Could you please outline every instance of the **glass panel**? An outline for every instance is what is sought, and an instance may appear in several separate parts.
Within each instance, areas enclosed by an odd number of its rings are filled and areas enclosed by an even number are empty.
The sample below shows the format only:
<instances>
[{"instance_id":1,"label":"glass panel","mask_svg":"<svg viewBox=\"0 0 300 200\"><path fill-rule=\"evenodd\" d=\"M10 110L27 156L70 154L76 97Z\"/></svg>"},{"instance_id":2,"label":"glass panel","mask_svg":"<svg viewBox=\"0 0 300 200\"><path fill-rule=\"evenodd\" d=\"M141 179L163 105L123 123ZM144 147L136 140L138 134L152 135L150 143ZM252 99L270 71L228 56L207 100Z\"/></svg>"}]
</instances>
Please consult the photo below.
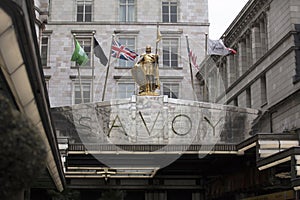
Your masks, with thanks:
<instances>
[{"instance_id":1,"label":"glass panel","mask_svg":"<svg viewBox=\"0 0 300 200\"><path fill-rule=\"evenodd\" d=\"M132 96L134 93L135 95L135 84L133 83L119 83L118 86L118 98L128 98Z\"/></svg>"},{"instance_id":2,"label":"glass panel","mask_svg":"<svg viewBox=\"0 0 300 200\"><path fill-rule=\"evenodd\" d=\"M168 6L163 6L162 9L163 14L168 14L169 10Z\"/></svg>"},{"instance_id":3,"label":"glass panel","mask_svg":"<svg viewBox=\"0 0 300 200\"><path fill-rule=\"evenodd\" d=\"M176 60L171 60L171 67L174 68L178 67L178 61Z\"/></svg>"},{"instance_id":4,"label":"glass panel","mask_svg":"<svg viewBox=\"0 0 300 200\"><path fill-rule=\"evenodd\" d=\"M124 6L120 6L120 19L119 20L123 22L126 21L126 7Z\"/></svg>"},{"instance_id":5,"label":"glass panel","mask_svg":"<svg viewBox=\"0 0 300 200\"><path fill-rule=\"evenodd\" d=\"M168 4L164 2L163 1L162 12L162 18L163 22L169 22L169 11Z\"/></svg>"},{"instance_id":6,"label":"glass panel","mask_svg":"<svg viewBox=\"0 0 300 200\"><path fill-rule=\"evenodd\" d=\"M265 74L262 78L261 76L261 102L263 106L266 102L267 104L267 86L266 78Z\"/></svg>"},{"instance_id":7,"label":"glass panel","mask_svg":"<svg viewBox=\"0 0 300 200\"><path fill-rule=\"evenodd\" d=\"M83 9L84 11L83 5L77 5L77 22L83 22L83 11L84 13Z\"/></svg>"},{"instance_id":8,"label":"glass panel","mask_svg":"<svg viewBox=\"0 0 300 200\"><path fill-rule=\"evenodd\" d=\"M123 22L128 21L134 21L135 19L135 1L133 0L120 0L120 7L119 20Z\"/></svg>"},{"instance_id":9,"label":"glass panel","mask_svg":"<svg viewBox=\"0 0 300 200\"><path fill-rule=\"evenodd\" d=\"M128 9L128 20L126 21L134 21L134 6L129 6Z\"/></svg>"},{"instance_id":10,"label":"glass panel","mask_svg":"<svg viewBox=\"0 0 300 200\"><path fill-rule=\"evenodd\" d=\"M92 15L90 14L86 14L85 19L86 22L91 22L91 19Z\"/></svg>"},{"instance_id":11,"label":"glass panel","mask_svg":"<svg viewBox=\"0 0 300 200\"><path fill-rule=\"evenodd\" d=\"M163 52L163 67L168 67L169 65L170 58L169 53L169 51L164 49Z\"/></svg>"},{"instance_id":12,"label":"glass panel","mask_svg":"<svg viewBox=\"0 0 300 200\"><path fill-rule=\"evenodd\" d=\"M83 13L83 5L78 5L77 8L77 13Z\"/></svg>"},{"instance_id":13,"label":"glass panel","mask_svg":"<svg viewBox=\"0 0 300 200\"><path fill-rule=\"evenodd\" d=\"M77 21L80 22L90 22L92 18L92 2L90 1L77 1Z\"/></svg>"},{"instance_id":14,"label":"glass panel","mask_svg":"<svg viewBox=\"0 0 300 200\"><path fill-rule=\"evenodd\" d=\"M177 22L177 2L163 2L162 5L162 18L163 22Z\"/></svg>"},{"instance_id":15,"label":"glass panel","mask_svg":"<svg viewBox=\"0 0 300 200\"><path fill-rule=\"evenodd\" d=\"M86 5L85 8L85 12L87 13L91 13L92 9L92 6L90 5Z\"/></svg>"},{"instance_id":16,"label":"glass panel","mask_svg":"<svg viewBox=\"0 0 300 200\"><path fill-rule=\"evenodd\" d=\"M90 83L82 83L82 87L83 99L84 103L86 103L90 102L90 97L91 93L90 88ZM82 103L81 96L81 88L79 83L75 83L75 84L74 103L77 104Z\"/></svg>"},{"instance_id":17,"label":"glass panel","mask_svg":"<svg viewBox=\"0 0 300 200\"><path fill-rule=\"evenodd\" d=\"M177 12L177 6L171 6L170 9L170 13L172 14L176 14Z\"/></svg>"},{"instance_id":18,"label":"glass panel","mask_svg":"<svg viewBox=\"0 0 300 200\"><path fill-rule=\"evenodd\" d=\"M47 66L47 62L48 50L48 37L43 37L42 39L41 54L41 58L42 66Z\"/></svg>"},{"instance_id":19,"label":"glass panel","mask_svg":"<svg viewBox=\"0 0 300 200\"><path fill-rule=\"evenodd\" d=\"M169 21L174 23L177 22L177 15L171 15L171 20Z\"/></svg>"},{"instance_id":20,"label":"glass panel","mask_svg":"<svg viewBox=\"0 0 300 200\"><path fill-rule=\"evenodd\" d=\"M179 92L179 84L165 84L167 83L163 84L163 94L168 96L170 98L178 98Z\"/></svg>"},{"instance_id":21,"label":"glass panel","mask_svg":"<svg viewBox=\"0 0 300 200\"><path fill-rule=\"evenodd\" d=\"M77 22L83 22L83 14L77 14Z\"/></svg>"},{"instance_id":22,"label":"glass panel","mask_svg":"<svg viewBox=\"0 0 300 200\"><path fill-rule=\"evenodd\" d=\"M178 39L164 39L163 42L163 67L178 67Z\"/></svg>"},{"instance_id":23,"label":"glass panel","mask_svg":"<svg viewBox=\"0 0 300 200\"><path fill-rule=\"evenodd\" d=\"M163 22L169 22L169 16L167 15L163 15L163 19L162 17Z\"/></svg>"}]
</instances>

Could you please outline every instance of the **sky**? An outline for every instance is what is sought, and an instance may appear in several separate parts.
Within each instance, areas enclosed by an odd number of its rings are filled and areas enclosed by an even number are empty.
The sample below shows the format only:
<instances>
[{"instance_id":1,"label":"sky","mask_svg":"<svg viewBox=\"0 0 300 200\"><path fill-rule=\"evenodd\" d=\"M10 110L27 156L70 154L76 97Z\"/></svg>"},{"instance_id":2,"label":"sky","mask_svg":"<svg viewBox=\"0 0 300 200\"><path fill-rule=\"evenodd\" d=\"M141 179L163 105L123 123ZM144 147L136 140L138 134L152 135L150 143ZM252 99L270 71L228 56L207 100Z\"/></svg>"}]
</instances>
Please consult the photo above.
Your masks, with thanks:
<instances>
[{"instance_id":1,"label":"sky","mask_svg":"<svg viewBox=\"0 0 300 200\"><path fill-rule=\"evenodd\" d=\"M249 0L208 0L209 14L209 20L210 24L209 33L209 38L212 39L219 39L229 26L248 1Z\"/></svg>"}]
</instances>

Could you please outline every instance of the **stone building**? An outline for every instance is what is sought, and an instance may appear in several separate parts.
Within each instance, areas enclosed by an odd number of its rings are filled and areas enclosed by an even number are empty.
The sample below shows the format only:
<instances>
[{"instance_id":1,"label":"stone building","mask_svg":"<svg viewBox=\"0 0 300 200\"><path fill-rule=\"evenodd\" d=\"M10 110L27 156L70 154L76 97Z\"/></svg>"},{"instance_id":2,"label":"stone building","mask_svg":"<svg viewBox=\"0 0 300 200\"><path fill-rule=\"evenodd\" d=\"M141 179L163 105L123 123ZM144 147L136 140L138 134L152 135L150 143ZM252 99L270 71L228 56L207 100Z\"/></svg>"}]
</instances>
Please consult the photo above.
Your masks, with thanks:
<instances>
[{"instance_id":1,"label":"stone building","mask_svg":"<svg viewBox=\"0 0 300 200\"><path fill-rule=\"evenodd\" d=\"M75 62L70 61L74 48L74 36L77 39L89 57L88 63L80 68L81 79L84 98L84 102L95 102L112 99L127 98L133 94L137 94L138 88L133 79L130 70L138 59L134 61L128 61L109 57L113 34L119 42L140 55L144 53L147 45L152 45L152 53L158 52L159 58L159 72L161 85L160 92L173 98L188 99L195 99L197 89L193 90L192 81L197 87L197 79L195 78L196 68L190 69L187 48L187 36L192 49L199 61L204 58L205 35L208 31L208 5L206 0L185 2L177 1L137 1L133 0L115 1L106 1L102 0L96 1L55 0L50 2L48 21L42 37L42 59L49 92L50 100L52 106L72 105L81 102L80 95L80 88L78 72ZM93 47L94 43L93 36L98 41L109 61L105 67L100 63L98 58L94 56ZM162 40L156 45L157 30L161 33ZM107 77L107 83L104 90L104 84Z\"/></svg>"},{"instance_id":2,"label":"stone building","mask_svg":"<svg viewBox=\"0 0 300 200\"><path fill-rule=\"evenodd\" d=\"M225 45L237 50L237 54L224 56L206 56L206 35L208 28L207 1L160 1L144 2L127 0L106 2L98 1L50 1L48 22L42 36L42 59L51 103L58 135L69 137L65 167L67 180L71 188L80 190L82 195L101 197L108 188L122 191L123 199L221 199L282 198L297 198L299 185L298 174L299 91L298 42L299 28L297 23L299 6L297 2L292 0L284 2L278 0L268 1L250 0L222 36ZM158 44L161 87L161 95L166 95L170 99L158 98L159 106L151 104L155 98L138 97L132 95L137 93L137 86L131 77L130 70L134 63L113 58L109 55L113 33L117 40L139 54L144 53L144 47L149 43L155 50L158 29L163 37ZM70 60L74 47L74 36L89 55L89 62L78 69ZM163 168L156 167L145 161L145 156L151 160L159 156L178 154L186 145L190 145L177 160ZM109 61L104 67L93 54L93 36L97 39ZM196 68L190 70L187 51L188 47L196 54L200 68L194 79ZM141 134L144 127L146 131L143 137L158 130L161 137L155 138L146 144L140 142L144 138L134 138ZM177 125L177 119L185 119L184 125L194 124L194 119L199 119L199 127ZM207 135L219 136L218 140L211 149L212 140L199 139ZM193 133L197 140L189 143L186 138L181 138L187 133ZM86 104L76 106L80 101L80 80ZM127 166L131 159L138 162L131 168ZM206 101L209 104L193 103L189 100ZM105 165L102 159L113 163L118 165ZM142 107L139 102L147 102L148 107ZM185 107L178 111L173 108L173 102L178 108ZM161 115L150 112L161 109ZM253 121L258 109L260 113L259 117ZM222 122L222 130L217 127L218 122ZM99 135L98 130L103 130L104 135ZM219 107L215 103L229 105ZM83 141L81 135L89 135ZM173 116L166 121L164 116ZM107 88L103 86L107 77ZM219 111L224 114L224 118L220 117ZM212 128L213 132L209 132L209 123ZM175 138L169 134L177 133ZM215 164L208 168L209 163Z\"/></svg>"},{"instance_id":3,"label":"stone building","mask_svg":"<svg viewBox=\"0 0 300 200\"><path fill-rule=\"evenodd\" d=\"M250 0L225 32L223 38L225 45L237 50L238 54L223 56L205 56L206 36L209 26L206 0L185 2L176 0L154 1L116 0L112 1L72 0L57 0L21 1L1 0L0 5L0 31L1 93L12 102L13 108L34 122L46 144L47 150L46 166L44 172L24 194L27 200L64 198L58 193L65 189L65 196L81 199L99 200L107 197L125 200L221 200L242 199L246 200L265 199L298 199L300 186L299 158L299 36L300 6L297 0ZM129 71L134 63L110 57L110 49L113 36L128 48L142 55L146 45L150 44L155 53L158 30L162 37L157 46L157 51L160 57L159 63L161 87L160 96L137 96L138 89ZM79 68L70 60L75 47L74 38L78 41L90 58L86 65ZM94 55L94 38L97 39L109 61L104 67ZM190 68L187 47L192 50L200 67Z\"/></svg>"},{"instance_id":4,"label":"stone building","mask_svg":"<svg viewBox=\"0 0 300 200\"><path fill-rule=\"evenodd\" d=\"M222 38L226 46L233 48L237 50L237 54L225 56L211 56L207 58L207 64L207 68L203 67L197 75L200 80L206 79L206 84L209 89L216 86L210 83L214 80L218 80L218 86L215 91L211 90L210 95L206 95L206 100L210 102L223 103L230 105L259 109L265 112L259 128L259 132L272 132L274 133L292 131L299 129L299 75L299 51L298 53L299 44L298 37L300 17L298 12L299 6L296 1L255 1L251 0L247 4L228 28ZM202 91L206 87L202 85Z\"/></svg>"},{"instance_id":5,"label":"stone building","mask_svg":"<svg viewBox=\"0 0 300 200\"><path fill-rule=\"evenodd\" d=\"M300 121L299 114L300 114L299 51L299 27L300 19L299 10L300 8L299 1L288 0L284 1L277 0L269 1L250 0L223 34L222 39L227 47L237 50L237 53L225 56L209 55L201 65L202 67L196 75L201 83L201 93L206 101L257 109L262 111L262 114L254 127L254 131L258 136L262 133L268 133L270 139L267 141L258 141L251 146L248 146L248 151L256 150L256 156L258 169L262 172L269 170L275 172L275 176L269 176L273 178L272 189L283 190L284 186L278 182L285 180L289 182L288 187L298 190L298 153L294 150L299 148L299 142L298 138L299 133ZM295 137L294 142L286 151L282 149L287 143L280 140L288 135L292 135ZM260 198L272 199L272 195L267 195Z\"/></svg>"}]
</instances>

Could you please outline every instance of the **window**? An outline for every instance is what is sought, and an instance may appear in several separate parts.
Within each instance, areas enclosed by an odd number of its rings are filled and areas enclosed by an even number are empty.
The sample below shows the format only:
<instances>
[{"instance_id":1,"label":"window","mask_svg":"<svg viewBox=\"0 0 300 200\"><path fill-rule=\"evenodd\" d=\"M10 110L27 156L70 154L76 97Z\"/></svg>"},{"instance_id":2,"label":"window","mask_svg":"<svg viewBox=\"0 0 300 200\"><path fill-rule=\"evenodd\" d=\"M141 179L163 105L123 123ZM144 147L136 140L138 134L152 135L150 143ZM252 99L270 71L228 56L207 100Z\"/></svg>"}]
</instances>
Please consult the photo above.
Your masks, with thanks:
<instances>
[{"instance_id":1,"label":"window","mask_svg":"<svg viewBox=\"0 0 300 200\"><path fill-rule=\"evenodd\" d=\"M135 20L135 0L120 0L120 16L119 14L120 19L118 19L122 22L131 22Z\"/></svg>"},{"instance_id":2,"label":"window","mask_svg":"<svg viewBox=\"0 0 300 200\"><path fill-rule=\"evenodd\" d=\"M82 38L84 37L79 37L77 38L76 38L79 43L84 50L86 54L87 54L89 59L85 66L91 66L91 39L90 37Z\"/></svg>"},{"instance_id":3,"label":"window","mask_svg":"<svg viewBox=\"0 0 300 200\"><path fill-rule=\"evenodd\" d=\"M49 41L49 37L47 36L43 36L41 42L41 59L42 65L43 67L47 67L48 63L48 53Z\"/></svg>"},{"instance_id":4,"label":"window","mask_svg":"<svg viewBox=\"0 0 300 200\"><path fill-rule=\"evenodd\" d=\"M238 102L238 98L236 96L233 100L233 105L235 106L239 106Z\"/></svg>"},{"instance_id":5,"label":"window","mask_svg":"<svg viewBox=\"0 0 300 200\"><path fill-rule=\"evenodd\" d=\"M261 104L262 106L266 104L267 104L267 89L266 80L266 76L264 76L266 75L262 76L260 80L261 84Z\"/></svg>"},{"instance_id":6,"label":"window","mask_svg":"<svg viewBox=\"0 0 300 200\"><path fill-rule=\"evenodd\" d=\"M86 81L81 80L83 81L81 81L82 86L80 86L80 82L78 81L75 82L74 87L74 104L87 103L91 101L91 83ZM82 88L83 98L83 103L82 101L81 94L81 90Z\"/></svg>"},{"instance_id":7,"label":"window","mask_svg":"<svg viewBox=\"0 0 300 200\"><path fill-rule=\"evenodd\" d=\"M299 35L300 29L300 24L295 24L295 28L298 34L294 34L294 38L295 44L297 48L295 50L296 62L295 67L296 65L295 74L293 77L293 83L295 84L299 82L300 80L300 42L299 44L300 40L300 33Z\"/></svg>"},{"instance_id":8,"label":"window","mask_svg":"<svg viewBox=\"0 0 300 200\"><path fill-rule=\"evenodd\" d=\"M267 33L268 33L267 26L268 28L267 22L267 18L266 13L262 13L262 15L257 19L256 20L252 27L252 40L253 38L252 45L253 63L257 61L260 58L267 52L268 48L268 40Z\"/></svg>"},{"instance_id":9,"label":"window","mask_svg":"<svg viewBox=\"0 0 300 200\"><path fill-rule=\"evenodd\" d=\"M135 51L135 38L125 37L120 37L119 40L120 43L128 48L133 51ZM119 67L125 67L130 68L134 66L134 61L128 61L120 59L118 59L119 61Z\"/></svg>"},{"instance_id":10,"label":"window","mask_svg":"<svg viewBox=\"0 0 300 200\"><path fill-rule=\"evenodd\" d=\"M251 91L250 87L246 89L246 107L251 108Z\"/></svg>"},{"instance_id":11,"label":"window","mask_svg":"<svg viewBox=\"0 0 300 200\"><path fill-rule=\"evenodd\" d=\"M166 2L162 2L162 18L163 22L167 22L176 23L177 21L177 2L167 1Z\"/></svg>"},{"instance_id":12,"label":"window","mask_svg":"<svg viewBox=\"0 0 300 200\"><path fill-rule=\"evenodd\" d=\"M220 84L221 92L223 92L223 90L228 88L228 77L227 79L228 75L227 68L227 63L226 58L225 60L224 58L222 63L220 63L219 69L221 77Z\"/></svg>"},{"instance_id":13,"label":"window","mask_svg":"<svg viewBox=\"0 0 300 200\"><path fill-rule=\"evenodd\" d=\"M92 1L90 0L78 0L77 3L77 22L91 22L92 18Z\"/></svg>"},{"instance_id":14,"label":"window","mask_svg":"<svg viewBox=\"0 0 300 200\"><path fill-rule=\"evenodd\" d=\"M118 92L117 97L120 98L129 98L133 95L135 94L135 84L133 83L118 83Z\"/></svg>"},{"instance_id":15,"label":"window","mask_svg":"<svg viewBox=\"0 0 300 200\"><path fill-rule=\"evenodd\" d=\"M163 39L163 44L162 42L163 48L163 67L166 68L177 68L178 66L178 40L176 37L175 39L169 38L165 38L167 39Z\"/></svg>"},{"instance_id":16,"label":"window","mask_svg":"<svg viewBox=\"0 0 300 200\"><path fill-rule=\"evenodd\" d=\"M179 96L179 84L177 83L164 83L163 86L163 95L167 95L169 98L173 98L177 99Z\"/></svg>"},{"instance_id":17,"label":"window","mask_svg":"<svg viewBox=\"0 0 300 200\"><path fill-rule=\"evenodd\" d=\"M52 76L47 75L44 75L46 86L48 92L49 90L49 85L51 77Z\"/></svg>"}]
</instances>

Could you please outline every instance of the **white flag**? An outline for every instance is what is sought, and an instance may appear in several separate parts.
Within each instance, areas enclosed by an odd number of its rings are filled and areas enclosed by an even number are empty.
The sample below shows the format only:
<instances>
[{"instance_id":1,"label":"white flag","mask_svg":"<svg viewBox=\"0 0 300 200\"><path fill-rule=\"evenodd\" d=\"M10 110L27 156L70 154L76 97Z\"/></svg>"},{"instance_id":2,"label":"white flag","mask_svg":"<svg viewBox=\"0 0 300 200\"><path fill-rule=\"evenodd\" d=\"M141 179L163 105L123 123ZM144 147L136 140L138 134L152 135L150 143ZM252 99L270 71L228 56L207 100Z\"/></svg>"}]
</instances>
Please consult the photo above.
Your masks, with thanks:
<instances>
[{"instance_id":1,"label":"white flag","mask_svg":"<svg viewBox=\"0 0 300 200\"><path fill-rule=\"evenodd\" d=\"M208 55L222 55L224 56L232 53L235 54L236 52L235 50L228 48L225 46L222 40L214 40L208 39L208 47L207 51Z\"/></svg>"}]
</instances>

